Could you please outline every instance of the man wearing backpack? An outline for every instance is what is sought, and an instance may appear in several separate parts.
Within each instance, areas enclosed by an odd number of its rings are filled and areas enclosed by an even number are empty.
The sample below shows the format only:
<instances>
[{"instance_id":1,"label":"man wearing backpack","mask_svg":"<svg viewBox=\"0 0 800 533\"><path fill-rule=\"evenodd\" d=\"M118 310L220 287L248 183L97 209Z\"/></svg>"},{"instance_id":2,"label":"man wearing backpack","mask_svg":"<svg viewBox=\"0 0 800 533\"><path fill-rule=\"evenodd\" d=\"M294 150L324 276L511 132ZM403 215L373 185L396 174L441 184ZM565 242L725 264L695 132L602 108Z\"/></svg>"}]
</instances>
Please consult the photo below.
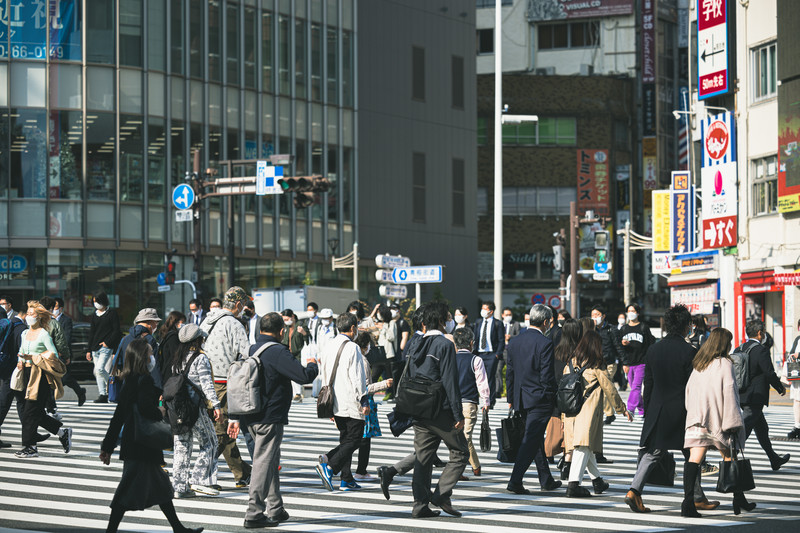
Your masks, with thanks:
<instances>
[{"instance_id":1,"label":"man wearing backpack","mask_svg":"<svg viewBox=\"0 0 800 533\"><path fill-rule=\"evenodd\" d=\"M529 490L523 487L522 480L530 465L535 459L541 489L546 491L558 489L562 483L553 479L543 449L544 433L553 411L557 387L554 370L554 350L552 341L545 336L545 332L554 319L550 308L542 304L536 304L530 310L530 327L511 339L508 347L507 370L507 385L509 406L522 414L525 419L525 430L508 485L507 490L516 494L530 494Z\"/></svg>"},{"instance_id":2,"label":"man wearing backpack","mask_svg":"<svg viewBox=\"0 0 800 533\"><path fill-rule=\"evenodd\" d=\"M732 355L737 381L739 387L740 403L743 413L746 437L754 430L759 443L769 458L772 469L777 470L790 459L790 453L780 456L774 451L769 436L769 428L762 409L769 404L769 389L771 385L780 395L785 395L786 391L775 372L771 361L769 351L763 344L766 338L766 333L763 321L756 319L747 322L745 331L749 340L737 347Z\"/></svg>"},{"instance_id":3,"label":"man wearing backpack","mask_svg":"<svg viewBox=\"0 0 800 533\"><path fill-rule=\"evenodd\" d=\"M223 415L214 423L219 445L217 456L222 453L236 481L236 488L247 487L252 469L242 458L234 438L230 438L228 430L227 381L228 371L232 363L240 357L247 357L250 345L245 328L238 318L242 313L245 301L249 299L246 292L241 287L233 286L225 292L222 308L212 309L200 326L208 335L203 348L211 363L214 377L215 389Z\"/></svg>"},{"instance_id":4,"label":"man wearing backpack","mask_svg":"<svg viewBox=\"0 0 800 533\"><path fill-rule=\"evenodd\" d=\"M285 426L288 422L288 414L292 401L292 381L305 385L313 381L318 371L317 365L311 361L305 368L297 361L285 345L281 344L284 325L282 316L273 312L261 317L259 324L260 333L249 352L250 357L258 353L261 364L259 374L264 398L260 412L238 417L231 414L228 435L235 440L242 422L254 439L253 467L249 489L249 501L244 523L245 528L271 527L289 519L289 514L284 508L280 490L279 472L280 448Z\"/></svg>"}]
</instances>

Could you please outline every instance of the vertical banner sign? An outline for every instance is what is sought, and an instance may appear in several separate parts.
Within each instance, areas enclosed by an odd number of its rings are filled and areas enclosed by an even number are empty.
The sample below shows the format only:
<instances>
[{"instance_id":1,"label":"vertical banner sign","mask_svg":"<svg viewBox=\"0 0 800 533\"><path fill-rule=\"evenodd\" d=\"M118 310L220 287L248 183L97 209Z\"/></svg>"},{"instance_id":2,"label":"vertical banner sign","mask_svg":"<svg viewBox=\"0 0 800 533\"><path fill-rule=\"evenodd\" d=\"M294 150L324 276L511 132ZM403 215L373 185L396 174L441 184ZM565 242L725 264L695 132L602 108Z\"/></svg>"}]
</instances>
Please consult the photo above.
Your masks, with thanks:
<instances>
[{"instance_id":1,"label":"vertical banner sign","mask_svg":"<svg viewBox=\"0 0 800 533\"><path fill-rule=\"evenodd\" d=\"M698 34L697 38L698 92L698 98L702 100L714 96L727 93L729 89L728 40L728 21L727 0L697 0L697 18Z\"/></svg>"},{"instance_id":2,"label":"vertical banner sign","mask_svg":"<svg viewBox=\"0 0 800 533\"><path fill-rule=\"evenodd\" d=\"M598 216L610 216L610 182L608 156L608 150L588 150L578 149L577 154L577 207L579 215L583 215L588 210L594 210Z\"/></svg>"},{"instance_id":3,"label":"vertical banner sign","mask_svg":"<svg viewBox=\"0 0 800 533\"><path fill-rule=\"evenodd\" d=\"M733 113L728 112L702 119L701 128L703 144L703 153L701 173L702 217L701 237L704 249L711 249L736 246L738 238L737 225L737 208L738 204L735 124Z\"/></svg>"},{"instance_id":4,"label":"vertical banner sign","mask_svg":"<svg viewBox=\"0 0 800 533\"><path fill-rule=\"evenodd\" d=\"M681 112L678 122L678 168L681 170L689 170L689 92L688 87L682 86L679 90L679 108Z\"/></svg>"},{"instance_id":5,"label":"vertical banner sign","mask_svg":"<svg viewBox=\"0 0 800 533\"><path fill-rule=\"evenodd\" d=\"M642 84L655 83L656 79L656 64L655 60L656 56L655 45L655 0L643 0L642 5Z\"/></svg>"},{"instance_id":6,"label":"vertical banner sign","mask_svg":"<svg viewBox=\"0 0 800 533\"><path fill-rule=\"evenodd\" d=\"M670 191L652 191L652 202L653 250L654 253L670 253L671 222L670 199Z\"/></svg>"},{"instance_id":7,"label":"vertical banner sign","mask_svg":"<svg viewBox=\"0 0 800 533\"><path fill-rule=\"evenodd\" d=\"M644 137L642 141L643 183L644 190L652 190L658 188L658 175L657 152L657 146L656 137Z\"/></svg>"},{"instance_id":8,"label":"vertical banner sign","mask_svg":"<svg viewBox=\"0 0 800 533\"><path fill-rule=\"evenodd\" d=\"M671 203L671 217L672 221L671 236L671 251L674 254L694 252L694 213L693 188L690 184L690 175L688 171L672 172Z\"/></svg>"},{"instance_id":9,"label":"vertical banner sign","mask_svg":"<svg viewBox=\"0 0 800 533\"><path fill-rule=\"evenodd\" d=\"M778 88L778 210L782 213L800 211L800 108L797 104L800 99L800 79L781 83Z\"/></svg>"}]
</instances>

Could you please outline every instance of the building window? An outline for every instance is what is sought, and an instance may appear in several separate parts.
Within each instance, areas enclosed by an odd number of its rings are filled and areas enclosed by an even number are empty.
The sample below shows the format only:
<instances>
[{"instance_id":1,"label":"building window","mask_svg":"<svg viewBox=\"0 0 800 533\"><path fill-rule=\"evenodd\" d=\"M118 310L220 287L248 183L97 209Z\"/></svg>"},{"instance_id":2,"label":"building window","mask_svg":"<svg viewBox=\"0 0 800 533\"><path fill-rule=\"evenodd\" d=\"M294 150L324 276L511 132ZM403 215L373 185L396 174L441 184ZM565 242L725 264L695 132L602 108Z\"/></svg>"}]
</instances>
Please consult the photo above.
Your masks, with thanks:
<instances>
[{"instance_id":1,"label":"building window","mask_svg":"<svg viewBox=\"0 0 800 533\"><path fill-rule=\"evenodd\" d=\"M414 46L412 48L412 99L421 101L425 101L425 48Z\"/></svg>"},{"instance_id":2,"label":"building window","mask_svg":"<svg viewBox=\"0 0 800 533\"><path fill-rule=\"evenodd\" d=\"M572 117L541 117L537 123L503 124L503 145L577 145L576 119Z\"/></svg>"},{"instance_id":3,"label":"building window","mask_svg":"<svg viewBox=\"0 0 800 533\"><path fill-rule=\"evenodd\" d=\"M777 212L777 156L773 156L757 159L753 161L754 180L753 189L753 215L758 215L771 214Z\"/></svg>"},{"instance_id":4,"label":"building window","mask_svg":"<svg viewBox=\"0 0 800 533\"><path fill-rule=\"evenodd\" d=\"M503 216L568 216L570 203L577 200L577 192L575 187L503 187ZM489 215L489 196L487 187L479 187L477 193L477 216Z\"/></svg>"},{"instance_id":5,"label":"building window","mask_svg":"<svg viewBox=\"0 0 800 533\"><path fill-rule=\"evenodd\" d=\"M477 122L477 141L479 146L487 145L488 141L488 119L485 117L478 117Z\"/></svg>"},{"instance_id":6,"label":"building window","mask_svg":"<svg viewBox=\"0 0 800 533\"><path fill-rule=\"evenodd\" d=\"M777 54L776 43L772 43L753 50L753 65L754 71L753 75L754 85L754 95L755 99L760 99L775 96L777 84L777 74L776 70L777 60Z\"/></svg>"},{"instance_id":7,"label":"building window","mask_svg":"<svg viewBox=\"0 0 800 533\"><path fill-rule=\"evenodd\" d=\"M538 50L599 47L600 43L600 27L598 21L589 21L587 22L577 22L550 24L542 24L537 27L538 33Z\"/></svg>"},{"instance_id":8,"label":"building window","mask_svg":"<svg viewBox=\"0 0 800 533\"><path fill-rule=\"evenodd\" d=\"M463 159L453 159L452 162L452 225L458 227L465 227L465 163Z\"/></svg>"},{"instance_id":9,"label":"building window","mask_svg":"<svg viewBox=\"0 0 800 533\"><path fill-rule=\"evenodd\" d=\"M497 0L476 0L476 8L494 8ZM502 0L501 6L508 6L513 4L513 0Z\"/></svg>"},{"instance_id":10,"label":"building window","mask_svg":"<svg viewBox=\"0 0 800 533\"><path fill-rule=\"evenodd\" d=\"M426 187L425 164L425 154L414 152L412 158L412 202L413 206L412 221L424 223L426 220Z\"/></svg>"},{"instance_id":11,"label":"building window","mask_svg":"<svg viewBox=\"0 0 800 533\"><path fill-rule=\"evenodd\" d=\"M452 56L451 61L452 94L452 107L458 109L464 109L464 58L460 56Z\"/></svg>"},{"instance_id":12,"label":"building window","mask_svg":"<svg viewBox=\"0 0 800 533\"><path fill-rule=\"evenodd\" d=\"M481 29L477 30L476 47L477 55L494 54L494 29L490 28L491 29Z\"/></svg>"}]
</instances>

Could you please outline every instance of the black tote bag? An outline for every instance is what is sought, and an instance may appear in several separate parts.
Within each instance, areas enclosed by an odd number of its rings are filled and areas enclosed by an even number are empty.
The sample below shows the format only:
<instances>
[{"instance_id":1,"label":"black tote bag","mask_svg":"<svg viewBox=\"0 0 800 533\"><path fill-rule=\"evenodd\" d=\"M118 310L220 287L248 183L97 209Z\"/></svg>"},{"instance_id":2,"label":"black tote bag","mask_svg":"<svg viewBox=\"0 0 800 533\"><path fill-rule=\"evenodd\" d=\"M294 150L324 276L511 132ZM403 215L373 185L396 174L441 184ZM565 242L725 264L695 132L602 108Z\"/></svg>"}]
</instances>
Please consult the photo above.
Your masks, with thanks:
<instances>
[{"instance_id":1,"label":"black tote bag","mask_svg":"<svg viewBox=\"0 0 800 533\"><path fill-rule=\"evenodd\" d=\"M731 450L732 461L719 461L719 475L716 490L721 493L746 492L755 488L754 478L750 461L744 457L744 453L741 449L741 458L736 457L737 450L733 447Z\"/></svg>"},{"instance_id":2,"label":"black tote bag","mask_svg":"<svg viewBox=\"0 0 800 533\"><path fill-rule=\"evenodd\" d=\"M134 404L133 408L134 430L135 428L134 437L136 444L143 447L152 448L163 450L173 447L173 435L169 423L164 420L153 420L142 416L139 410L138 405Z\"/></svg>"},{"instance_id":3,"label":"black tote bag","mask_svg":"<svg viewBox=\"0 0 800 533\"><path fill-rule=\"evenodd\" d=\"M501 427L503 438L502 446L504 451L508 454L512 454L515 456L521 444L525 429L525 419L519 412L512 414L512 410L509 410L509 416L501 421Z\"/></svg>"},{"instance_id":4,"label":"black tote bag","mask_svg":"<svg viewBox=\"0 0 800 533\"><path fill-rule=\"evenodd\" d=\"M489 423L488 409L483 411L482 421L480 431L480 448L482 452L487 452L491 451L492 440L491 439L491 429Z\"/></svg>"}]
</instances>

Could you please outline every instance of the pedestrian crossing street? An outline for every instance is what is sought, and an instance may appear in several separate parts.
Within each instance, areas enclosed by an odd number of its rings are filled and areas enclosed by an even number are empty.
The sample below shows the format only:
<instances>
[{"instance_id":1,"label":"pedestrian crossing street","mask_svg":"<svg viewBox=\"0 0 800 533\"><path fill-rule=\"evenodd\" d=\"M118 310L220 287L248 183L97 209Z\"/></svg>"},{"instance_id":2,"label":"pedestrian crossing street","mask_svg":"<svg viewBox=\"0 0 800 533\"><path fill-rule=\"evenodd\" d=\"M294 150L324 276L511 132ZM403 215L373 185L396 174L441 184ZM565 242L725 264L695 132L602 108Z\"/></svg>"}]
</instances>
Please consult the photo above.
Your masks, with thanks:
<instances>
[{"instance_id":1,"label":"pedestrian crossing street","mask_svg":"<svg viewBox=\"0 0 800 533\"><path fill-rule=\"evenodd\" d=\"M800 514L800 501L788 488L800 487L800 450L797 442L774 440L777 452L794 454L790 463L774 473L753 435L747 444L758 487L746 496L759 504L755 512L734 516L729 495L715 493L716 475L703 477L709 498L722 500L722 506L698 519L680 518L681 478L673 488L648 486L643 497L652 514L633 514L622 501L635 471L636 449L641 428L641 419L628 424L620 419L605 428L605 455L615 463L599 466L611 488L605 494L584 499L565 498L564 491L539 492L534 466L524 481L534 494L522 497L504 491L512 466L496 461L496 440L492 452L481 453L483 476L474 478L468 466L469 481L459 482L452 498L454 506L465 513L461 519L444 516L431 519L411 519L411 475L394 478L391 501L385 500L377 483L363 483L361 492L329 492L323 489L314 469L318 456L336 445L338 434L331 421L317 419L313 399L293 405L282 447L281 489L291 520L274 529L285 531L315 531L327 533L381 531L482 532L503 533L515 531L670 531L718 526L744 526L762 522L779 527ZM39 446L40 458L19 460L12 455L19 448L20 426L13 409L2 428L2 439L16 447L0 450L0 533L104 531L109 513L109 504L120 477L122 465L115 453L110 466L103 466L98 459L99 447L115 406L87 404L80 408L73 402L59 402L65 424L74 428L73 451L66 456L54 436ZM174 500L183 523L215 532L242 530L248 492L235 489L232 475L220 457L220 483L224 489L220 497ZM379 466L392 464L412 451L413 430L398 438L391 437L385 415L392 405L378 407L385 436L373 439L370 472ZM156 508L127 514L120 531L154 532L171 531L161 512ZM771 407L766 412L773 436L785 436L792 426L791 407ZM504 411L498 408L491 413L492 428L499 427ZM246 455L246 447L240 437L240 450ZM714 464L719 458L714 452L709 457ZM444 447L439 454L446 460Z\"/></svg>"}]
</instances>

